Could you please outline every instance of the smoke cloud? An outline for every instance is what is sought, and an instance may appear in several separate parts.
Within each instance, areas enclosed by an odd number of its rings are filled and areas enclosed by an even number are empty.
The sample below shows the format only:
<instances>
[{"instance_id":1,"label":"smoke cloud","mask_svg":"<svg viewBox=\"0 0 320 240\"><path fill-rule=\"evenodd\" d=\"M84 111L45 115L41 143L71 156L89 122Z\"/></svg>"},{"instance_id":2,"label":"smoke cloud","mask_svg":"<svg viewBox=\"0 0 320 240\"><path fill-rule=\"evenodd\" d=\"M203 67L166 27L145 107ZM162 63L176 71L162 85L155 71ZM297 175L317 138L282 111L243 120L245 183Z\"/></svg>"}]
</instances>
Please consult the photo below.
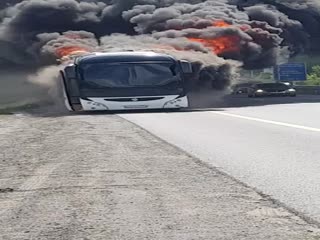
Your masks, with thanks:
<instances>
[{"instance_id":1,"label":"smoke cloud","mask_svg":"<svg viewBox=\"0 0 320 240\"><path fill-rule=\"evenodd\" d=\"M189 59L193 64L196 73L192 76L192 84L193 88L204 86L216 89L224 89L236 76L236 68L241 66L248 69L260 68L273 66L287 57L303 52L317 50L320 45L316 43L320 38L320 3L316 0L82 0L2 0L0 4L0 69L19 68L36 70L54 64L58 65L58 60L74 51L88 51L149 50L168 53L173 55L180 59Z\"/></svg>"}]
</instances>

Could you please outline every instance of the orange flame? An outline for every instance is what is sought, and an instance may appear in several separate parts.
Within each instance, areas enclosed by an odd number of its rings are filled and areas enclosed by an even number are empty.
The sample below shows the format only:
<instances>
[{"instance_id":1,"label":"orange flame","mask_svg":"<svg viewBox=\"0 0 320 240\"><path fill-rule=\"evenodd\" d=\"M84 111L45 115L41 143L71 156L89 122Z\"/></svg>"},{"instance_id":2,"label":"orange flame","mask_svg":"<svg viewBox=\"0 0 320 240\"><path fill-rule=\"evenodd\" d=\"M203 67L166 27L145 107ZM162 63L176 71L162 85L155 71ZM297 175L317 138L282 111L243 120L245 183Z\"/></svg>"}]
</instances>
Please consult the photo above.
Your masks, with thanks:
<instances>
[{"instance_id":1,"label":"orange flame","mask_svg":"<svg viewBox=\"0 0 320 240\"><path fill-rule=\"evenodd\" d=\"M193 38L189 38L190 41L197 42L202 44L210 49L215 53L219 55L220 54L240 51L240 37L238 36L222 36L212 39Z\"/></svg>"},{"instance_id":2,"label":"orange flame","mask_svg":"<svg viewBox=\"0 0 320 240\"><path fill-rule=\"evenodd\" d=\"M66 56L68 56L75 53L88 53L89 51L89 50L83 47L75 46L67 46L59 48L56 51L56 53L57 57L62 58Z\"/></svg>"},{"instance_id":3,"label":"orange flame","mask_svg":"<svg viewBox=\"0 0 320 240\"><path fill-rule=\"evenodd\" d=\"M215 53L219 55L220 54L240 51L240 37L235 35L231 35L226 36L222 36L209 39L200 38L194 37L187 38L191 41L200 43ZM212 26L216 27L220 27L223 28L233 26L223 20L218 20L213 22Z\"/></svg>"},{"instance_id":4,"label":"orange flame","mask_svg":"<svg viewBox=\"0 0 320 240\"><path fill-rule=\"evenodd\" d=\"M223 20L219 20L212 23L214 24L211 24L215 27L228 27L232 25L228 23Z\"/></svg>"}]
</instances>

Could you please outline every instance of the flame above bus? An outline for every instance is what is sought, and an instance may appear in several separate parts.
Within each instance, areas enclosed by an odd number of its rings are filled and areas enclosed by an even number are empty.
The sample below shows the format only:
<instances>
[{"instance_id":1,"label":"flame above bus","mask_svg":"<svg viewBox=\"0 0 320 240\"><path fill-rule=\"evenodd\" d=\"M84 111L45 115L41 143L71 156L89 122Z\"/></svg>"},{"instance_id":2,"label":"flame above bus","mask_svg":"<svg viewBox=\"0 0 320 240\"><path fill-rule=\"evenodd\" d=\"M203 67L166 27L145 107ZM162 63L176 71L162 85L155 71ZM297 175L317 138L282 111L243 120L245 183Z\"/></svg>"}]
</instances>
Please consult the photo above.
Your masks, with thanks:
<instances>
[{"instance_id":1,"label":"flame above bus","mask_svg":"<svg viewBox=\"0 0 320 240\"><path fill-rule=\"evenodd\" d=\"M59 58L61 58L69 56L75 54L84 54L89 53L89 50L83 47L75 46L66 46L64 47L58 48L56 51L56 56Z\"/></svg>"},{"instance_id":2,"label":"flame above bus","mask_svg":"<svg viewBox=\"0 0 320 240\"><path fill-rule=\"evenodd\" d=\"M235 35L223 35L225 36L221 36L213 38L208 38L188 37L189 41L197 42L202 44L216 54L219 55L226 53L229 53L236 52L240 51L240 42L241 40L239 36ZM212 26L217 27L224 28L232 26L232 25L222 20L218 20L213 22Z\"/></svg>"},{"instance_id":3,"label":"flame above bus","mask_svg":"<svg viewBox=\"0 0 320 240\"><path fill-rule=\"evenodd\" d=\"M232 26L232 25L228 23L223 20L216 20L218 21L214 21L212 25L215 27L228 27Z\"/></svg>"}]
</instances>

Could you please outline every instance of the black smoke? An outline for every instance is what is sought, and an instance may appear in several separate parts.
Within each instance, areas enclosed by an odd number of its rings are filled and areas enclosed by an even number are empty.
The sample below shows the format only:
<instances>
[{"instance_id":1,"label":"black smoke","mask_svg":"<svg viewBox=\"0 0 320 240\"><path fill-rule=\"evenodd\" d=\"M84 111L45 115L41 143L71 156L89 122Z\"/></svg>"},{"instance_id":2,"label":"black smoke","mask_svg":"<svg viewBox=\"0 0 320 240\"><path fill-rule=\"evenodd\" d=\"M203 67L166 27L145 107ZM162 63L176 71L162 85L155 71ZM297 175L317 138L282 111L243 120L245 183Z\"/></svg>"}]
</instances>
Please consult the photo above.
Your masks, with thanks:
<instances>
[{"instance_id":1,"label":"black smoke","mask_svg":"<svg viewBox=\"0 0 320 240\"><path fill-rule=\"evenodd\" d=\"M73 0L2 0L0 4L0 68L11 66L37 67L56 63L56 50L64 46L81 46L91 51L140 50L150 50L170 53L180 58L190 59L194 64L196 78L201 84L209 82L213 88L223 89L231 80L233 76L233 66L238 66L242 64L244 68L250 69L268 67L277 64L281 58L307 51L318 49L320 22L320 6L317 0L175 0L87 0L83 1ZM204 44L197 42L190 41L190 37L208 40L225 36L233 37L238 40L239 50L216 54ZM222 20L231 26L221 27L214 26L214 22ZM80 36L70 38L70 33Z\"/></svg>"},{"instance_id":2,"label":"black smoke","mask_svg":"<svg viewBox=\"0 0 320 240\"><path fill-rule=\"evenodd\" d=\"M318 43L320 39L320 1L316 0L234 0L233 3L237 5L239 9L248 12L251 20L259 20L266 21L273 26L281 25L280 27L284 30L282 37L284 38L283 45L287 45L290 46L292 54L297 54L303 52L320 51L320 46ZM256 8L257 11L247 11L251 8L252 9ZM277 19L281 19L280 23Z\"/></svg>"}]
</instances>

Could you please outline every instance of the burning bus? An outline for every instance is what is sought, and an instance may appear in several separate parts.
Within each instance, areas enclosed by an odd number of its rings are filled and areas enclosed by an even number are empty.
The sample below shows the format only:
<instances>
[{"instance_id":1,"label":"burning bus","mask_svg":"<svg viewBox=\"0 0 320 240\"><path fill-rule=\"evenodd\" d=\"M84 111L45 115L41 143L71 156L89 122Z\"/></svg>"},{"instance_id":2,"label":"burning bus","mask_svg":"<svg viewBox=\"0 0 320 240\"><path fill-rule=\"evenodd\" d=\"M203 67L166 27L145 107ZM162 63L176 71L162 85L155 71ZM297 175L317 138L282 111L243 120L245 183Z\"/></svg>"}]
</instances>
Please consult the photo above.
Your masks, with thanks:
<instances>
[{"instance_id":1,"label":"burning bus","mask_svg":"<svg viewBox=\"0 0 320 240\"><path fill-rule=\"evenodd\" d=\"M67 108L71 111L84 111L146 109L178 109L188 107L188 99L186 93L186 87L183 75L192 73L192 66L188 61L178 60L169 55L150 52L124 52L96 53L84 54L75 58L72 63L67 65L61 72L63 83L65 102Z\"/></svg>"}]
</instances>

